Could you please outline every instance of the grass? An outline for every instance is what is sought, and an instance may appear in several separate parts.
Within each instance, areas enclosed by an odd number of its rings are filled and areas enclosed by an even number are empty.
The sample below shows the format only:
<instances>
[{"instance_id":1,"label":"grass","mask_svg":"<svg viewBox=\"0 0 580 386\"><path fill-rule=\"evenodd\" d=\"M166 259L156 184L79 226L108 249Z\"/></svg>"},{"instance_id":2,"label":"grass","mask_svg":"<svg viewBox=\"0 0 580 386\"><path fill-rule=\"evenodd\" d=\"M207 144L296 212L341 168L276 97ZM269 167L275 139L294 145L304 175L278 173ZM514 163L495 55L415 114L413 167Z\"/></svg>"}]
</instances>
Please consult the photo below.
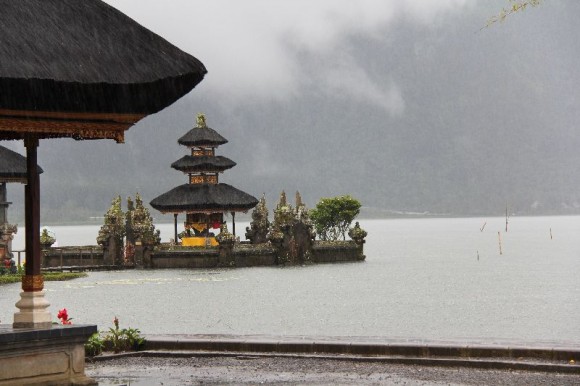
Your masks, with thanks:
<instances>
[{"instance_id":1,"label":"grass","mask_svg":"<svg viewBox=\"0 0 580 386\"><path fill-rule=\"evenodd\" d=\"M61 281L70 280L82 277L86 277L88 273L82 272L72 272L74 273L66 272L46 272L48 273L43 273L44 281ZM0 275L0 285L4 284L17 283L21 282L21 274L6 274L4 275Z\"/></svg>"}]
</instances>

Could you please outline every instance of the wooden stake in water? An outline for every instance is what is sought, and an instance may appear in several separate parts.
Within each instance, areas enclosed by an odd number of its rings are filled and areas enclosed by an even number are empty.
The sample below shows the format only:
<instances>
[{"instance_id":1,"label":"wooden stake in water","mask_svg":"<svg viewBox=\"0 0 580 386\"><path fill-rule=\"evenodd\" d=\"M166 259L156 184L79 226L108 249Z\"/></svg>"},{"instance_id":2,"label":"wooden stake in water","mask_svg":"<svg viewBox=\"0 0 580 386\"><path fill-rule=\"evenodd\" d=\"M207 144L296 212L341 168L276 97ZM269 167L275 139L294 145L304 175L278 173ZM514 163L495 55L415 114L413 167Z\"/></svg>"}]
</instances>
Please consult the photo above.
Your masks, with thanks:
<instances>
[{"instance_id":1,"label":"wooden stake in water","mask_svg":"<svg viewBox=\"0 0 580 386\"><path fill-rule=\"evenodd\" d=\"M499 249L499 253L500 255L504 254L502 252L502 249L501 234L498 230L498 237Z\"/></svg>"},{"instance_id":2,"label":"wooden stake in water","mask_svg":"<svg viewBox=\"0 0 580 386\"><path fill-rule=\"evenodd\" d=\"M485 221L483 225L480 229L480 232L484 232L483 231L486 225L486 223Z\"/></svg>"},{"instance_id":3,"label":"wooden stake in water","mask_svg":"<svg viewBox=\"0 0 580 386\"><path fill-rule=\"evenodd\" d=\"M550 237L551 241L553 238L551 226L550 228Z\"/></svg>"}]
</instances>

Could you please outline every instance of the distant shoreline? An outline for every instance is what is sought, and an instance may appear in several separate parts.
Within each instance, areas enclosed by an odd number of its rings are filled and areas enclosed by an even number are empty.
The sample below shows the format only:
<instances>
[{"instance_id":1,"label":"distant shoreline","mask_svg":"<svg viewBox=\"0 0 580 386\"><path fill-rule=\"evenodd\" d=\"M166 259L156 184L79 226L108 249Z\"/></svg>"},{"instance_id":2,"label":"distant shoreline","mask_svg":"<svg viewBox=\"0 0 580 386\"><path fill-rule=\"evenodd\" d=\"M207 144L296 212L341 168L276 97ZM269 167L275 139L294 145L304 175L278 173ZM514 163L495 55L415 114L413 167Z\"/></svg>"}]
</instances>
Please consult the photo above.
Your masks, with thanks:
<instances>
[{"instance_id":1,"label":"distant shoreline","mask_svg":"<svg viewBox=\"0 0 580 386\"><path fill-rule=\"evenodd\" d=\"M416 219L459 218L500 218L505 217L505 214L455 214L433 213L411 213L395 213L383 214L362 213L354 220L378 220L401 219ZM85 221L77 220L79 221L46 222L41 224L42 227L61 226L86 226L90 225L99 226L103 225L102 221ZM509 218L521 217L567 217L580 216L580 213L560 213L524 214L512 213ZM247 223L251 221L249 214L247 217L237 216L236 223ZM154 217L154 224L169 224L173 225L173 222L168 220L155 221ZM18 224L19 228L24 226L24 220L18 221L10 220L10 222ZM182 225L183 220L178 220L178 226ZM226 218L226 222L230 223L232 218Z\"/></svg>"}]
</instances>

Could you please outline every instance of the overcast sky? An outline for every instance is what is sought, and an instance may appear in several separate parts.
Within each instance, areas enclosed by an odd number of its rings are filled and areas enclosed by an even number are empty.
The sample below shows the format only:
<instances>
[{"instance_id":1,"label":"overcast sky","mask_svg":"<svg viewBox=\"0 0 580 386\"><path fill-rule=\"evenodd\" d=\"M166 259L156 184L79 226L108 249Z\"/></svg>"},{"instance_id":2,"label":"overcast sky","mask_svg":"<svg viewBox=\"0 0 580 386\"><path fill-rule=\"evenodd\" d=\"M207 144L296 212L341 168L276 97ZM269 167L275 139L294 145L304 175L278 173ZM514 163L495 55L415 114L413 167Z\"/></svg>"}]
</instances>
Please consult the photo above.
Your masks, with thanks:
<instances>
[{"instance_id":1,"label":"overcast sky","mask_svg":"<svg viewBox=\"0 0 580 386\"><path fill-rule=\"evenodd\" d=\"M543 2L541 6L510 17L505 23L481 30L487 20L509 4L508 0L349 0L169 0L105 0L120 11L202 61L209 71L204 80L188 95L162 111L144 119L127 132L124 146L107 141L80 143L70 140L44 141L39 151L39 162L43 167L43 206L57 215L70 212L73 219L104 213L114 194L129 195L138 190L147 201L185 181L183 176L169 167L185 153L176 140L194 125L196 112L206 112L209 125L231 141L218 151L238 164L219 179L258 197L264 192L272 205L283 188L290 194L298 189L310 207L322 197L351 193L367 207L398 212L426 212L451 214L502 213L508 201L518 213L580 213L580 140L578 103L580 99L577 42L579 1Z\"/></svg>"},{"instance_id":2,"label":"overcast sky","mask_svg":"<svg viewBox=\"0 0 580 386\"><path fill-rule=\"evenodd\" d=\"M105 0L110 4L179 47L200 59L210 71L198 88L211 97L218 97L231 103L241 103L245 100L259 98L279 100L299 97L304 89L315 89L321 93L342 94L376 105L392 116L404 113L405 101L395 78L389 78L388 84L380 85L372 81L361 65L360 60L351 54L349 38L388 39L390 30L399 22L433 25L444 23L450 13L458 13L473 5L476 0L431 0L413 1L391 0L294 0L290 1L254 0L173 0L169 1L147 0ZM305 67L299 56L314 57L321 71Z\"/></svg>"}]
</instances>

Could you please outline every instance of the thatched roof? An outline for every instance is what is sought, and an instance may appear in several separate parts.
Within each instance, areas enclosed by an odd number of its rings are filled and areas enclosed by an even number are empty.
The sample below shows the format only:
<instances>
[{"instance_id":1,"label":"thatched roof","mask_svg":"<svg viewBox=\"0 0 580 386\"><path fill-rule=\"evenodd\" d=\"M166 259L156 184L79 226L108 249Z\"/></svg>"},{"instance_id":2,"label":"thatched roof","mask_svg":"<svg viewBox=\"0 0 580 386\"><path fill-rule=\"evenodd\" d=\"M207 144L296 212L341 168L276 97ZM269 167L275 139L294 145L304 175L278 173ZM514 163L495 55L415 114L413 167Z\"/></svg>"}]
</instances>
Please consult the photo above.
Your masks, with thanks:
<instances>
[{"instance_id":1,"label":"thatched roof","mask_svg":"<svg viewBox=\"0 0 580 386\"><path fill-rule=\"evenodd\" d=\"M98 134L88 132L91 121L104 119L94 113L107 113L109 122L131 125L143 117L161 110L187 93L202 80L207 71L201 62L140 25L114 8L99 0L84 1L72 0L0 0L0 116L24 121L38 119L38 113L47 121L56 120L66 121L78 119L78 115L53 115L40 113L85 113L94 115L82 116L83 130L77 137L99 138ZM22 137L0 131L0 139ZM9 122L0 122L0 130L10 131ZM66 136L61 132L51 135L44 130L43 137ZM20 126L13 124L15 132Z\"/></svg>"},{"instance_id":2,"label":"thatched roof","mask_svg":"<svg viewBox=\"0 0 580 386\"><path fill-rule=\"evenodd\" d=\"M200 212L216 212L239 211L245 212L257 205L258 201L256 198L246 193L227 184L220 183L218 184L187 184L181 185L157 197L150 202L152 207L164 213L174 213L187 212L191 213Z\"/></svg>"},{"instance_id":3,"label":"thatched roof","mask_svg":"<svg viewBox=\"0 0 580 386\"><path fill-rule=\"evenodd\" d=\"M196 146L207 147L216 147L223 144L227 143L228 141L218 133L214 130L208 127L195 127L178 139L178 144L190 147Z\"/></svg>"},{"instance_id":4,"label":"thatched roof","mask_svg":"<svg viewBox=\"0 0 580 386\"><path fill-rule=\"evenodd\" d=\"M171 164L171 167L177 170L185 172L201 172L205 171L210 172L221 172L234 167L236 163L228 158L221 156L195 156L187 155Z\"/></svg>"},{"instance_id":5,"label":"thatched roof","mask_svg":"<svg viewBox=\"0 0 580 386\"><path fill-rule=\"evenodd\" d=\"M0 182L18 182L25 183L27 179L27 164L26 157L5 147L0 146ZM38 167L37 169L39 174L43 172L42 168Z\"/></svg>"}]
</instances>

